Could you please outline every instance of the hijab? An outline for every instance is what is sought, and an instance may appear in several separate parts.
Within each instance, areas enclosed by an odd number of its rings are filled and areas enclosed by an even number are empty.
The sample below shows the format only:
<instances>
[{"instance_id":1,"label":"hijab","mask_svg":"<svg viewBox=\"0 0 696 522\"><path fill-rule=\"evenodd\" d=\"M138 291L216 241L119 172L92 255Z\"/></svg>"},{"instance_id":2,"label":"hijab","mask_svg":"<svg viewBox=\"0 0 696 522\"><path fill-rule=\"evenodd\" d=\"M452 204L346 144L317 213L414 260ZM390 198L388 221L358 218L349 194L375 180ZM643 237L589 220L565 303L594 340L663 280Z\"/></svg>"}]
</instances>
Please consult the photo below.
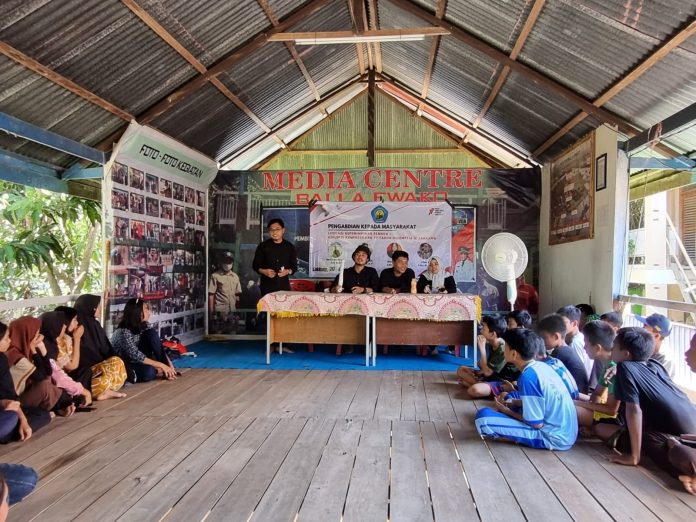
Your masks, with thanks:
<instances>
[{"instance_id":1,"label":"hijab","mask_svg":"<svg viewBox=\"0 0 696 522\"><path fill-rule=\"evenodd\" d=\"M33 358L33 354L30 346L31 342L39 331L41 327L41 320L30 316L23 316L11 322L9 326L9 331L11 339L11 344L7 352L8 364L13 367L22 357L26 358L31 362Z\"/></svg>"},{"instance_id":2,"label":"hijab","mask_svg":"<svg viewBox=\"0 0 696 522\"><path fill-rule=\"evenodd\" d=\"M80 348L80 367L90 367L95 365L110 357L114 354L112 346L101 324L96 320L95 315L97 309L101 301L101 297L96 295L84 294L77 298L74 307L77 311L78 322L84 327L84 333L81 339Z\"/></svg>"},{"instance_id":3,"label":"hijab","mask_svg":"<svg viewBox=\"0 0 696 522\"><path fill-rule=\"evenodd\" d=\"M40 316L41 324L41 332L44 336L44 343L47 350L47 355L52 359L56 360L58 356L60 338L64 325L66 329L69 322L65 313L58 311L45 312Z\"/></svg>"},{"instance_id":4,"label":"hijab","mask_svg":"<svg viewBox=\"0 0 696 522\"><path fill-rule=\"evenodd\" d=\"M434 255L429 261L428 266L428 270L423 273L423 274L427 280L431 281L431 291L435 293L441 288L445 286L445 279L451 275L445 270L445 269L440 258ZM440 270L436 273L430 272L430 264L433 260L437 262Z\"/></svg>"}]
</instances>

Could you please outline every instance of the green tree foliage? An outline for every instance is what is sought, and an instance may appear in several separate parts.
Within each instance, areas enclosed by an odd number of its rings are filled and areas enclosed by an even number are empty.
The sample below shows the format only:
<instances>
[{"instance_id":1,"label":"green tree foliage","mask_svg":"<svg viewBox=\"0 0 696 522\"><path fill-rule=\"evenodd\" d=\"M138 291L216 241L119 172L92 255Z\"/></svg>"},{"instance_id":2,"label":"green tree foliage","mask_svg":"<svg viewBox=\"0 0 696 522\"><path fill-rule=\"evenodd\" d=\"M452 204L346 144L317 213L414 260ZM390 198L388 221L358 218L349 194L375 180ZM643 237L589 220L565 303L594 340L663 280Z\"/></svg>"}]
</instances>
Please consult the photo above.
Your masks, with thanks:
<instances>
[{"instance_id":1,"label":"green tree foliage","mask_svg":"<svg viewBox=\"0 0 696 522\"><path fill-rule=\"evenodd\" d=\"M12 300L80 293L99 289L101 285L101 266L102 248L98 248L101 231L101 205L97 202L6 182L0 181L0 299Z\"/></svg>"}]
</instances>

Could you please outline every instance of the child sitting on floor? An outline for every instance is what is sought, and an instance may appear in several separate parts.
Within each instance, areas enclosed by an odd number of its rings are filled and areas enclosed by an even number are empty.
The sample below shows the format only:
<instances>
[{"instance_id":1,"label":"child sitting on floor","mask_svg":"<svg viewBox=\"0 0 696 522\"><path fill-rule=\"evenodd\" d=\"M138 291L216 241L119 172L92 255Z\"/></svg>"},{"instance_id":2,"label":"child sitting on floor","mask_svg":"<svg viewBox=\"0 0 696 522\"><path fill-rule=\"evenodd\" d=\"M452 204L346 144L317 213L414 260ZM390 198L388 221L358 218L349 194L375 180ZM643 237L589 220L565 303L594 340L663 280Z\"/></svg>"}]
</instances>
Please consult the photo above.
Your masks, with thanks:
<instances>
[{"instance_id":1,"label":"child sitting on floor","mask_svg":"<svg viewBox=\"0 0 696 522\"><path fill-rule=\"evenodd\" d=\"M481 436L512 441L535 448L566 450L572 447L576 439L578 430L577 417L573 403L562 380L550 366L534 359L539 348L538 337L534 332L523 329L508 330L503 336L505 343L505 359L516 366L521 373L518 382L522 413L514 411L497 396L495 400L495 408L482 408L476 415L476 428Z\"/></svg>"},{"instance_id":2,"label":"child sitting on floor","mask_svg":"<svg viewBox=\"0 0 696 522\"><path fill-rule=\"evenodd\" d=\"M499 394L502 390L500 381L516 379L519 373L513 365L507 364L504 354L504 342L502 336L506 329L506 322L501 316L483 316L482 321L482 328L477 340L480 357L478 362L480 370L476 370L462 365L457 371L460 383L467 387L467 392L471 398L482 398ZM490 357L486 352L486 344L490 345Z\"/></svg>"},{"instance_id":3,"label":"child sitting on floor","mask_svg":"<svg viewBox=\"0 0 696 522\"><path fill-rule=\"evenodd\" d=\"M540 320L537 327L537 331L543 340L548 354L555 358L559 359L566 367L573 377L580 393L586 394L588 391L588 377L585 367L572 348L566 345L565 340L566 325L561 315L557 314L549 314Z\"/></svg>"},{"instance_id":4,"label":"child sitting on floor","mask_svg":"<svg viewBox=\"0 0 696 522\"><path fill-rule=\"evenodd\" d=\"M615 375L606 372L617 364L612 361L612 349L615 333L611 325L606 322L600 320L588 322L583 328L585 343L585 349L589 358L594 361L599 379L598 384L588 401L578 399L575 403L578 416L579 425L605 441L614 430L614 426L618 424L617 418L620 405L614 394ZM602 424L610 424L609 430Z\"/></svg>"},{"instance_id":5,"label":"child sitting on floor","mask_svg":"<svg viewBox=\"0 0 696 522\"><path fill-rule=\"evenodd\" d=\"M507 314L507 329L524 328L530 328L532 324L532 318L528 311L524 310L514 310Z\"/></svg>"},{"instance_id":6,"label":"child sitting on floor","mask_svg":"<svg viewBox=\"0 0 696 522\"><path fill-rule=\"evenodd\" d=\"M617 364L615 387L615 397L625 403L625 422L628 434L618 425L614 431L622 434L616 438L618 448L622 450L624 454L611 456L609 460L626 465L638 465L642 452L676 477L679 473L669 460L669 451L674 442L674 437L678 437L682 434L696 434L696 407L683 392L673 383L664 367L658 362L650 358L654 350L653 334L642 328L628 327L619 330L614 341L612 357Z\"/></svg>"},{"instance_id":7,"label":"child sitting on floor","mask_svg":"<svg viewBox=\"0 0 696 522\"><path fill-rule=\"evenodd\" d=\"M584 340L583 335L580 331L581 325L582 313L580 309L572 305L569 305L559 308L556 313L562 317L566 327L565 343L574 351L578 358L583 364L585 368L588 379L592 369L592 363L587 356L584 349Z\"/></svg>"}]
</instances>

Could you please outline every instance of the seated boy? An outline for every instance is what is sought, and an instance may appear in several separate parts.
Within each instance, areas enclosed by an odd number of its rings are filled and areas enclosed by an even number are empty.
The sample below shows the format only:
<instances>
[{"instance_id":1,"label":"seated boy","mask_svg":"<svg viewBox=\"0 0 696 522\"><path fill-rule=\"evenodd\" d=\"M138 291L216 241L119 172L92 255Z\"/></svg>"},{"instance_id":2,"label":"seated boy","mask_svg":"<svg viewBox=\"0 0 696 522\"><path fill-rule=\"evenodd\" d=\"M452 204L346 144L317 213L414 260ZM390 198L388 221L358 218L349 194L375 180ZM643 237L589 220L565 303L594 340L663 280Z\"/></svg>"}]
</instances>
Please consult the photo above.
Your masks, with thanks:
<instances>
[{"instance_id":1,"label":"seated boy","mask_svg":"<svg viewBox=\"0 0 696 522\"><path fill-rule=\"evenodd\" d=\"M601 439L605 441L619 423L617 419L620 403L615 397L614 392L615 375L607 378L606 371L617 364L612 361L612 349L615 333L610 324L601 320L588 322L583 328L585 343L585 349L589 358L594 361L599 380L597 385L588 401L582 400L575 401L579 425L592 431ZM610 424L608 427L602 426L606 423Z\"/></svg>"},{"instance_id":2,"label":"seated boy","mask_svg":"<svg viewBox=\"0 0 696 522\"><path fill-rule=\"evenodd\" d=\"M625 403L625 419L628 435L619 437L618 443L624 454L611 456L609 460L626 465L638 465L642 453L647 455L657 464L675 476L680 475L669 460L669 451L674 442L673 438L685 434L696 434L696 407L689 399L672 381L663 366L650 358L654 350L654 340L652 334L643 328L630 327L620 329L615 338L611 357L617 364L615 387L615 397Z\"/></svg>"},{"instance_id":3,"label":"seated boy","mask_svg":"<svg viewBox=\"0 0 696 522\"><path fill-rule=\"evenodd\" d=\"M524 310L515 310L508 313L507 318L507 325L508 329L521 328L530 328L532 323L532 318L528 311Z\"/></svg>"},{"instance_id":4,"label":"seated boy","mask_svg":"<svg viewBox=\"0 0 696 522\"><path fill-rule=\"evenodd\" d=\"M478 370L461 365L457 371L460 383L467 387L467 392L471 398L481 398L496 395L501 392L500 381L505 380L514 380L518 374L517 370L512 366L507 364L504 355L504 343L502 336L506 329L506 321L500 316L484 316L481 321L482 325L481 333L477 339L479 353ZM489 357L486 351L487 343L491 348Z\"/></svg>"},{"instance_id":5,"label":"seated boy","mask_svg":"<svg viewBox=\"0 0 696 522\"><path fill-rule=\"evenodd\" d=\"M600 318L603 321L607 323L611 326L615 333L623 326L623 318L620 313L612 311L611 312L607 312L601 315Z\"/></svg>"},{"instance_id":6,"label":"seated boy","mask_svg":"<svg viewBox=\"0 0 696 522\"><path fill-rule=\"evenodd\" d=\"M588 391L588 377L585 367L572 348L565 344L565 336L566 326L562 317L558 314L549 314L540 320L537 326L537 331L543 340L548 354L562 361L575 380L579 392L586 395Z\"/></svg>"},{"instance_id":7,"label":"seated boy","mask_svg":"<svg viewBox=\"0 0 696 522\"><path fill-rule=\"evenodd\" d=\"M534 360L538 349L538 337L533 331L522 329L513 329L502 334L505 342L505 359L516 366L521 373L518 382L522 413L514 411L497 396L495 400L495 408L482 408L476 415L476 428L481 436L513 441L531 447L558 450L569 450L576 440L578 428L576 415L572 400L560 378L552 368L542 362Z\"/></svg>"},{"instance_id":8,"label":"seated boy","mask_svg":"<svg viewBox=\"0 0 696 522\"><path fill-rule=\"evenodd\" d=\"M585 367L588 378L592 369L592 361L589 360L584 349L584 340L583 335L580 331L580 327L582 316L581 310L576 307L571 305L567 305L558 309L556 313L562 317L566 327L565 343L573 350Z\"/></svg>"}]
</instances>

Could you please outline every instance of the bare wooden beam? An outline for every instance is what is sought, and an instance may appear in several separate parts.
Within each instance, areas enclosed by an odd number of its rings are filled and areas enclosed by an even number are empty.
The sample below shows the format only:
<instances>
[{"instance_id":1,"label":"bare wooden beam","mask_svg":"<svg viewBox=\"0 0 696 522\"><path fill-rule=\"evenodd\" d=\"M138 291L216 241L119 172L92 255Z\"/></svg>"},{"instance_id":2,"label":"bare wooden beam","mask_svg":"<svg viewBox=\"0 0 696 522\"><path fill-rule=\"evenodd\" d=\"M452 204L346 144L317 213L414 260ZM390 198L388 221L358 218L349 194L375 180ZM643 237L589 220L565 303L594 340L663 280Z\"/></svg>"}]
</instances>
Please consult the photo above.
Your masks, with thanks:
<instances>
[{"instance_id":1,"label":"bare wooden beam","mask_svg":"<svg viewBox=\"0 0 696 522\"><path fill-rule=\"evenodd\" d=\"M286 46L306 81L316 101L319 101L321 97L315 84L294 45L287 41ZM281 23L270 6L267 0L257 0L257 1L275 28Z\"/></svg>"},{"instance_id":2,"label":"bare wooden beam","mask_svg":"<svg viewBox=\"0 0 696 522\"><path fill-rule=\"evenodd\" d=\"M490 57L524 76L540 86L572 103L581 109L592 114L600 121L618 126L624 132L633 128L631 124L622 118L606 110L595 106L579 94L549 77L522 63L512 59L503 52L484 41L468 33L457 26L436 18L433 14L408 0L391 0L395 5L433 25L449 30L453 36L466 45Z\"/></svg>"},{"instance_id":3,"label":"bare wooden beam","mask_svg":"<svg viewBox=\"0 0 696 522\"><path fill-rule=\"evenodd\" d=\"M615 83L592 103L599 108L634 82L651 67L666 57L674 49L696 34L696 20L694 20L674 36L661 45L644 60L622 78ZM578 124L588 117L588 112L582 111L571 119L534 151L533 155L537 157L544 152ZM661 149L660 152L665 153L669 156L675 155L674 151ZM628 132L629 136L634 136L636 132Z\"/></svg>"},{"instance_id":4,"label":"bare wooden beam","mask_svg":"<svg viewBox=\"0 0 696 522\"><path fill-rule=\"evenodd\" d=\"M536 0L530 12L510 54L511 60L516 60L523 47L545 4L546 0ZM484 116L490 108L507 79L510 71L510 66L503 66L499 76L487 98L481 110L472 123L472 128L477 128L480 124Z\"/></svg>"},{"instance_id":5,"label":"bare wooden beam","mask_svg":"<svg viewBox=\"0 0 696 522\"><path fill-rule=\"evenodd\" d=\"M412 37L423 36L423 37L448 35L450 33L445 29L434 27L419 27L417 28L385 29L370 29L362 32L344 31L314 32L287 32L277 33L269 37L267 41L282 42L290 42L300 40L311 40L319 43L323 40L361 38L372 38L376 39L383 38L388 39L390 38L397 39L401 37Z\"/></svg>"},{"instance_id":6,"label":"bare wooden beam","mask_svg":"<svg viewBox=\"0 0 696 522\"><path fill-rule=\"evenodd\" d=\"M225 56L206 72L192 79L185 83L172 93L138 116L138 121L145 124L153 120L202 87L213 78L217 76L267 43L269 37L276 33L282 32L291 27L322 8L328 4L331 0L313 0L281 21L279 25L259 34L250 41Z\"/></svg>"},{"instance_id":7,"label":"bare wooden beam","mask_svg":"<svg viewBox=\"0 0 696 522\"><path fill-rule=\"evenodd\" d=\"M40 75L59 86L88 101L126 121L131 121L135 117L126 111L116 106L65 77L40 63L32 58L4 42L0 40L0 52L8 58Z\"/></svg>"},{"instance_id":8,"label":"bare wooden beam","mask_svg":"<svg viewBox=\"0 0 696 522\"><path fill-rule=\"evenodd\" d=\"M375 154L400 154L404 155L429 154L461 153L461 151L467 147L453 147L449 148L430 148L408 149L375 149ZM283 153L286 155L291 155L295 156L305 154L318 155L367 155L367 149L304 149L296 150L288 150Z\"/></svg>"},{"instance_id":9,"label":"bare wooden beam","mask_svg":"<svg viewBox=\"0 0 696 522\"><path fill-rule=\"evenodd\" d=\"M421 93L421 98L426 99L428 94L431 78L440 41L440 37L438 35L432 39L428 63L424 77ZM435 16L439 19L442 19L446 10L447 0L438 0Z\"/></svg>"},{"instance_id":10,"label":"bare wooden beam","mask_svg":"<svg viewBox=\"0 0 696 522\"><path fill-rule=\"evenodd\" d=\"M367 0L370 13L369 20L366 10L363 10L364 22L371 30L379 30L377 5L375 0ZM381 46L379 42L375 42L371 45L374 49L374 66L379 73L382 73L383 68L382 59Z\"/></svg>"},{"instance_id":11,"label":"bare wooden beam","mask_svg":"<svg viewBox=\"0 0 696 522\"><path fill-rule=\"evenodd\" d=\"M362 0L347 0L349 13L351 18L353 28L357 32L361 32L365 30L361 13L364 7ZM365 67L363 51L363 43L356 43L356 53L358 62L358 66L360 74L365 74L366 71Z\"/></svg>"},{"instance_id":12,"label":"bare wooden beam","mask_svg":"<svg viewBox=\"0 0 696 522\"><path fill-rule=\"evenodd\" d=\"M368 166L373 167L376 165L376 159L375 150L376 146L375 142L376 116L375 89L375 72L372 68L368 73L368 93L367 116L367 140L368 148L367 150Z\"/></svg>"}]
</instances>

